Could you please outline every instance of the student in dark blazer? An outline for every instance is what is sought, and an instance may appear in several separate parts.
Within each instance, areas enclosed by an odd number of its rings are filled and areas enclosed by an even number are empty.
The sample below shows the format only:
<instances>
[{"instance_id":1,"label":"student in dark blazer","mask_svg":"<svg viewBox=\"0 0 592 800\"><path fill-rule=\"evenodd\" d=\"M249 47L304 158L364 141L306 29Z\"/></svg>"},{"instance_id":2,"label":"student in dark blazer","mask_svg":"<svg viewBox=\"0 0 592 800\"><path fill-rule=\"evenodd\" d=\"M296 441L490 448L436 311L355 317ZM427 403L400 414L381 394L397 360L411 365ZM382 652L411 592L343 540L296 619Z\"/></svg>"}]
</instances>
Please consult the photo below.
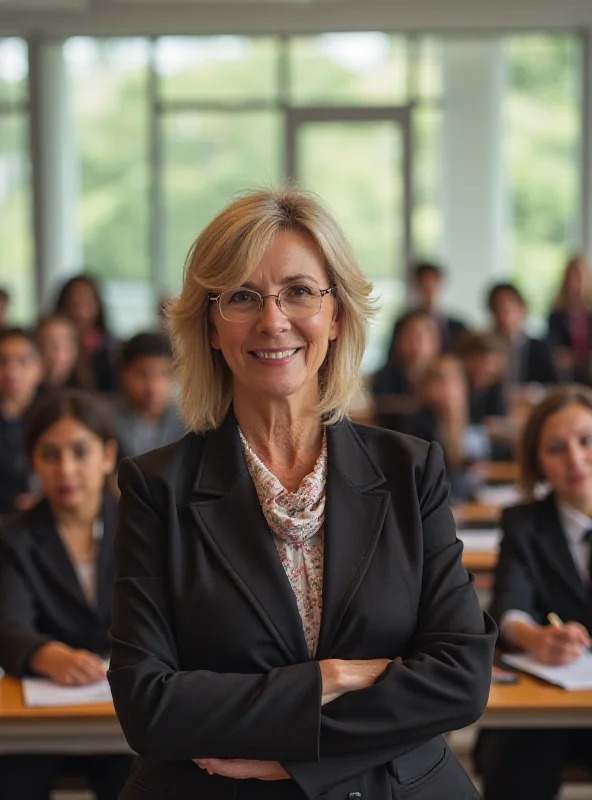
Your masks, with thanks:
<instances>
[{"instance_id":1,"label":"student in dark blazer","mask_svg":"<svg viewBox=\"0 0 592 800\"><path fill-rule=\"evenodd\" d=\"M494 321L495 332L508 344L508 362L506 379L509 387L527 383L554 384L558 383L558 375L551 349L547 341L536 339L527 335L524 329L527 309L524 297L513 283L497 283L491 287L488 293L487 304Z\"/></svg>"},{"instance_id":2,"label":"student in dark blazer","mask_svg":"<svg viewBox=\"0 0 592 800\"><path fill-rule=\"evenodd\" d=\"M501 642L504 647L529 653L545 664L557 665L571 663L589 646L592 616L590 532L592 528L592 391L580 386L567 386L555 390L533 411L525 426L521 446L521 477L524 490L531 498L536 484L545 480L551 490L544 498L506 509L502 516L503 537L493 593L492 614L500 626ZM553 800L559 792L562 770L567 762L580 761L592 769L592 730L546 729L533 730L491 730L482 733L477 750L477 764L484 777L485 800L521 800L526 797ZM566 623L558 629L548 623L547 617L553 611Z\"/></svg>"},{"instance_id":3,"label":"student in dark blazer","mask_svg":"<svg viewBox=\"0 0 592 800\"><path fill-rule=\"evenodd\" d=\"M115 568L113 547L116 501L105 489L105 480L115 467L116 447L108 422L91 396L79 390L68 390L48 396L32 415L26 436L27 451L45 497L38 505L12 520L0 535L0 667L13 676L40 675L65 685L81 685L105 678L104 658L108 655L107 633L110 623ZM115 800L132 764L130 755L91 756L29 755L0 757L0 797L10 800L47 800L55 781L63 771L81 773L99 800Z\"/></svg>"},{"instance_id":4,"label":"student in dark blazer","mask_svg":"<svg viewBox=\"0 0 592 800\"><path fill-rule=\"evenodd\" d=\"M487 701L495 627L479 608L471 579L464 569L449 506L440 446L348 422L343 413L358 384L371 292L335 222L313 197L291 190L248 195L225 209L196 240L182 295L170 313L180 372L181 405L191 432L178 443L122 463L120 470L121 499L116 544L118 579L116 584L109 679L123 732L140 757L121 800L177 799L303 800L307 798L392 800L413 794L417 800L478 798L477 792L439 734L478 719Z\"/></svg>"},{"instance_id":5,"label":"student in dark blazer","mask_svg":"<svg viewBox=\"0 0 592 800\"><path fill-rule=\"evenodd\" d=\"M558 295L548 319L548 339L554 350L558 365L564 378L590 384L591 379L590 366L590 357L592 350L592 310L590 306L590 269L587 259L582 255L575 255L567 263Z\"/></svg>"}]
</instances>

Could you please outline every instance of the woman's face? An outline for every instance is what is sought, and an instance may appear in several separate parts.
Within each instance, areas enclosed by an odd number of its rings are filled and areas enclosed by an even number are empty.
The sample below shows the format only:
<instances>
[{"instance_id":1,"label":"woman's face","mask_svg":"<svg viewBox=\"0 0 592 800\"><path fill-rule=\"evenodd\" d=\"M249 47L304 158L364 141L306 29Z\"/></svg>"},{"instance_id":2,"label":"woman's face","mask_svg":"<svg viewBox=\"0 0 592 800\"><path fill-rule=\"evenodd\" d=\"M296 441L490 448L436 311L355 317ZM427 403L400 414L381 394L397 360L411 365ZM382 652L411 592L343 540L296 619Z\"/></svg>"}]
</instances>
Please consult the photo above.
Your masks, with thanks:
<instances>
[{"instance_id":1,"label":"woman's face","mask_svg":"<svg viewBox=\"0 0 592 800\"><path fill-rule=\"evenodd\" d=\"M448 357L441 357L426 384L424 394L427 404L436 409L458 409L465 407L467 398L466 383L462 369L455 359Z\"/></svg>"},{"instance_id":2,"label":"woman's face","mask_svg":"<svg viewBox=\"0 0 592 800\"><path fill-rule=\"evenodd\" d=\"M103 488L106 476L112 472L115 466L116 452L116 444L112 441L106 443L78 420L70 417L64 417L45 430L36 443L32 455L32 464L41 484L43 493L56 510L73 511L86 507L95 506Z\"/></svg>"},{"instance_id":3,"label":"woman's face","mask_svg":"<svg viewBox=\"0 0 592 800\"><path fill-rule=\"evenodd\" d=\"M411 364L430 361L438 355L440 344L438 331L434 322L429 317L417 317L405 323L398 336L396 348L399 359L405 364Z\"/></svg>"},{"instance_id":4,"label":"woman's face","mask_svg":"<svg viewBox=\"0 0 592 800\"><path fill-rule=\"evenodd\" d=\"M220 350L234 377L234 393L243 391L278 399L297 395L308 396L316 402L318 395L318 372L325 359L330 341L338 338L339 322L335 298L331 295L324 295L320 312L308 318L290 319L280 310L272 297L265 299L263 309L255 319L241 322L229 321L221 316L217 303L212 302L210 312L212 346ZM277 234L257 267L243 285L264 295L277 294L287 285L307 286L320 290L328 289L330 282L321 257L314 243L298 232L286 231ZM286 354L279 358L275 357L279 353Z\"/></svg>"},{"instance_id":5,"label":"woman's face","mask_svg":"<svg viewBox=\"0 0 592 800\"><path fill-rule=\"evenodd\" d=\"M81 280L75 282L70 286L65 299L65 313L81 327L86 328L91 327L96 324L99 313L99 305L93 288L85 281Z\"/></svg>"},{"instance_id":6,"label":"woman's face","mask_svg":"<svg viewBox=\"0 0 592 800\"><path fill-rule=\"evenodd\" d=\"M538 456L539 465L542 473L560 500L580 508L592 508L592 411L582 404L573 404L549 416L543 427L539 441Z\"/></svg>"},{"instance_id":7,"label":"woman's face","mask_svg":"<svg viewBox=\"0 0 592 800\"><path fill-rule=\"evenodd\" d=\"M70 325L65 322L56 320L47 323L40 329L38 337L48 381L53 385L62 385L70 375L78 357L78 346L75 332Z\"/></svg>"}]
</instances>

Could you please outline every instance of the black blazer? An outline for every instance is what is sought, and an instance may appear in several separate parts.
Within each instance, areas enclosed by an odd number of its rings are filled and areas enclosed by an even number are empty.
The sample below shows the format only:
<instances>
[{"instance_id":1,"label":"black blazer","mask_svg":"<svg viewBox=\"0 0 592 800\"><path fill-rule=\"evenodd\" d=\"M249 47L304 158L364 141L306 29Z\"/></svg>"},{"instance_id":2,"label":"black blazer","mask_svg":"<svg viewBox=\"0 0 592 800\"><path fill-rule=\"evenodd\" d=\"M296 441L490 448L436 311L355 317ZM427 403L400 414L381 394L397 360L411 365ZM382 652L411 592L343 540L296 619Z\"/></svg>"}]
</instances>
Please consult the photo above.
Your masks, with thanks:
<instances>
[{"instance_id":1,"label":"black blazer","mask_svg":"<svg viewBox=\"0 0 592 800\"><path fill-rule=\"evenodd\" d=\"M530 337L526 337L520 356L519 383L530 383L553 384L557 383L559 379L556 367L554 363L551 349L547 341L537 339Z\"/></svg>"},{"instance_id":2,"label":"black blazer","mask_svg":"<svg viewBox=\"0 0 592 800\"><path fill-rule=\"evenodd\" d=\"M592 607L587 589L581 579L572 557L566 537L562 529L554 497L551 493L543 500L516 506L504 510L501 521L503 536L496 573L492 604L492 614L498 623L506 611L514 609L529 613L540 624L546 624L547 614L554 611L563 619L577 621L592 631Z\"/></svg>"},{"instance_id":3,"label":"black blazer","mask_svg":"<svg viewBox=\"0 0 592 800\"><path fill-rule=\"evenodd\" d=\"M548 320L548 337L550 344L556 347L566 347L571 348L573 345L568 312L560 309L556 309L550 312ZM588 328L590 343L590 347L592 350L592 311L588 311Z\"/></svg>"},{"instance_id":4,"label":"black blazer","mask_svg":"<svg viewBox=\"0 0 592 800\"><path fill-rule=\"evenodd\" d=\"M97 566L98 603L92 607L86 599L66 550L58 533L49 504L43 500L34 508L17 516L0 533L0 665L9 673L18 677L28 673L28 662L39 647L50 641L59 641L77 649L86 649L102 656L108 656L107 633L110 625L115 573L115 563L113 546L116 511L116 501L106 493L103 506L104 527Z\"/></svg>"},{"instance_id":5,"label":"black blazer","mask_svg":"<svg viewBox=\"0 0 592 800\"><path fill-rule=\"evenodd\" d=\"M328 429L328 469L322 626L315 660L310 660L295 599L281 564L242 453L236 421L231 411L220 428L203 438L190 434L172 445L122 463L120 470L121 497L116 543L117 571L109 678L117 713L129 743L141 756L121 799L300 800L322 796L330 800L361 796L378 800L402 796L415 780L415 799L479 797L439 734L477 720L487 701L496 628L479 608L472 580L461 564L462 545L456 540L439 446L386 431L343 422ZM403 664L392 663L372 688L347 694L321 708L322 683L318 661L329 658L366 659L403 657ZM198 757L280 760L293 781L236 781L207 774L189 760Z\"/></svg>"}]
</instances>

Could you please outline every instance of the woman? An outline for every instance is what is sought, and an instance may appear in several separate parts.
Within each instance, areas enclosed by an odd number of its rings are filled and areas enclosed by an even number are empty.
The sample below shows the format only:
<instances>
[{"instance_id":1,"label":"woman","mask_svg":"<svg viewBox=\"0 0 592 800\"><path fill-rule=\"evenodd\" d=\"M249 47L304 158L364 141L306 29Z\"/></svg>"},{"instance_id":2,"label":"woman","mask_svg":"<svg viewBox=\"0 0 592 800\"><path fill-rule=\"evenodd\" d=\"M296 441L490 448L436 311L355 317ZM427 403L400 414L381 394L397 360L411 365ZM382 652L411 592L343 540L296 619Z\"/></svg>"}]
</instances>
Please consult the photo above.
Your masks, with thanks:
<instances>
[{"instance_id":1,"label":"woman","mask_svg":"<svg viewBox=\"0 0 592 800\"><path fill-rule=\"evenodd\" d=\"M440 351L441 343L437 323L432 315L422 310L414 310L406 314L398 321L391 350L387 364L373 376L372 391L375 397L383 395L404 395L411 397L415 394L418 383L427 368Z\"/></svg>"},{"instance_id":2,"label":"woman","mask_svg":"<svg viewBox=\"0 0 592 800\"><path fill-rule=\"evenodd\" d=\"M74 322L68 317L57 314L43 317L37 325L35 333L40 348L45 370L44 386L51 389L72 388L92 389L92 380L86 365L81 357L79 336Z\"/></svg>"},{"instance_id":3,"label":"woman","mask_svg":"<svg viewBox=\"0 0 592 800\"><path fill-rule=\"evenodd\" d=\"M101 393L111 393L117 390L116 368L117 350L117 342L107 329L105 310L97 281L87 274L79 274L68 280L61 289L57 300L55 312L71 319L77 328L95 388Z\"/></svg>"},{"instance_id":4,"label":"woman","mask_svg":"<svg viewBox=\"0 0 592 800\"><path fill-rule=\"evenodd\" d=\"M26 437L27 452L46 499L11 522L0 536L0 664L11 676L40 675L65 685L82 685L104 678L106 670L103 659L108 653L107 631L110 624L115 565L113 547L116 502L104 489L106 478L115 466L116 446L108 423L91 396L75 389L47 397L31 418ZM0 797L24 800L48 800L52 786L63 771L81 773L99 800L115 800L132 764L130 756L66 756L33 754L0 757Z\"/></svg>"},{"instance_id":5,"label":"woman","mask_svg":"<svg viewBox=\"0 0 592 800\"><path fill-rule=\"evenodd\" d=\"M558 366L565 377L586 383L590 383L590 352L592 348L592 312L590 305L589 266L585 257L577 254L569 260L565 269L561 286L548 320L548 332L550 344L554 347Z\"/></svg>"},{"instance_id":6,"label":"woman","mask_svg":"<svg viewBox=\"0 0 592 800\"><path fill-rule=\"evenodd\" d=\"M475 482L468 468L470 464L490 457L490 443L484 428L469 425L467 381L460 361L451 354L443 354L434 360L425 373L418 386L418 398L419 408L416 412L401 416L399 431L430 441L437 440L443 449L452 499L459 501L467 500L475 489Z\"/></svg>"},{"instance_id":7,"label":"woman","mask_svg":"<svg viewBox=\"0 0 592 800\"><path fill-rule=\"evenodd\" d=\"M494 589L492 614L499 623L503 645L530 654L545 664L567 664L579 657L590 642L592 627L592 606L590 602L590 540L588 535L592 527L592 391L580 386L567 386L555 390L532 411L523 432L520 455L521 485L530 502L504 510L502 517L503 538ZM485 800L521 800L526 797L551 800L558 795L563 767L568 761L581 760L592 769L592 735L589 730L540 729L486 731L481 736L477 753L478 767L484 775ZM538 482L545 482L549 490L544 499L534 500L534 490ZM555 612L566 624L559 628L548 625L547 614Z\"/></svg>"},{"instance_id":8,"label":"woman","mask_svg":"<svg viewBox=\"0 0 592 800\"><path fill-rule=\"evenodd\" d=\"M121 463L121 497L116 549L118 566L109 678L122 730L141 758L122 795L123 800L161 798L267 800L405 797L413 784L415 799L479 796L439 734L477 719L487 700L495 628L478 607L472 581L463 568L449 508L440 448L383 430L352 425L343 417L357 386L370 310L370 288L335 222L312 196L290 190L250 195L230 205L199 235L189 258L183 291L171 314L185 419L192 432L175 444Z\"/></svg>"}]
</instances>

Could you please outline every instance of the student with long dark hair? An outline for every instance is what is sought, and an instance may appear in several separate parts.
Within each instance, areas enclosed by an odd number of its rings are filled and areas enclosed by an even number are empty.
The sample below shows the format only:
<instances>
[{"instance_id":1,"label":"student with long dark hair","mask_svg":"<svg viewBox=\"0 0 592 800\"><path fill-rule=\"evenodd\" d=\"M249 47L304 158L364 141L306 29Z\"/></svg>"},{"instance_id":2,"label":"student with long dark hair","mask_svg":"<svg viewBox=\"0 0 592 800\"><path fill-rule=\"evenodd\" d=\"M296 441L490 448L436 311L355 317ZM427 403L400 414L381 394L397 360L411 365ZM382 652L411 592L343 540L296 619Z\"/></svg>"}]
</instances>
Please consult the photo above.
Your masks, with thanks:
<instances>
[{"instance_id":1,"label":"student with long dark hair","mask_svg":"<svg viewBox=\"0 0 592 800\"><path fill-rule=\"evenodd\" d=\"M55 312L71 319L77 328L93 379L95 388L101 393L111 393L117 390L116 370L117 342L108 329L105 310L99 284L93 276L83 273L71 278L64 284L58 296Z\"/></svg>"},{"instance_id":2,"label":"student with long dark hair","mask_svg":"<svg viewBox=\"0 0 592 800\"><path fill-rule=\"evenodd\" d=\"M45 497L36 506L12 520L0 534L0 666L13 676L39 675L64 685L84 685L105 677L108 651L107 632L110 625L115 568L113 547L116 501L106 489L106 480L115 467L116 445L108 420L92 396L79 390L67 390L47 396L31 417L26 435L26 450ZM57 777L65 771L81 773L99 800L115 800L131 766L131 758L125 755L97 756L24 755L0 757L0 797L24 800L47 800Z\"/></svg>"}]
</instances>

